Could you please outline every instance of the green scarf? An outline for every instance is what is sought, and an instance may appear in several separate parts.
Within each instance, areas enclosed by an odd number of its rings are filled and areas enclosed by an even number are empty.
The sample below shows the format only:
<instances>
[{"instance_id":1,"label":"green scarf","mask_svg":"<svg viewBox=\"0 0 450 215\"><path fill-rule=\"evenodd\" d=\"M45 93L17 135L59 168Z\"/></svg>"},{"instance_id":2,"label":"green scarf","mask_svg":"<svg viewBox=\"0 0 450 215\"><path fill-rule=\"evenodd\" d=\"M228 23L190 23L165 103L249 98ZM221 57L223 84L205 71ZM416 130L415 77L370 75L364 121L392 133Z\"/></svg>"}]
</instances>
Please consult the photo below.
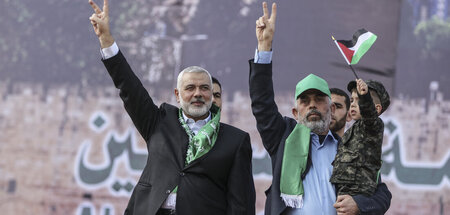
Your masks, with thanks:
<instances>
[{"instance_id":1,"label":"green scarf","mask_svg":"<svg viewBox=\"0 0 450 215\"><path fill-rule=\"evenodd\" d=\"M211 120L202 127L196 135L194 133L186 123L182 113L182 108L179 109L179 120L182 126L185 130L189 137L189 142L186 156L185 165L189 164L193 161L209 152L214 145L216 141L218 135L220 124L220 110L216 107L210 109L212 115ZM171 192L176 194L178 186Z\"/></svg>"},{"instance_id":2,"label":"green scarf","mask_svg":"<svg viewBox=\"0 0 450 215\"><path fill-rule=\"evenodd\" d=\"M220 110L214 113L212 112L211 120L206 124L202 127L196 135L194 133L186 123L182 114L182 110L180 107L179 112L179 120L182 126L185 130L189 137L189 143L185 163L187 165L191 163L191 162L207 153L213 147L215 143L217 138L220 125Z\"/></svg>"},{"instance_id":3,"label":"green scarf","mask_svg":"<svg viewBox=\"0 0 450 215\"><path fill-rule=\"evenodd\" d=\"M288 207L297 208L303 208L303 197L304 191L301 176L306 169L308 155L309 151L310 139L310 129L305 126L301 124L297 124L286 140L285 142L281 173L280 181L280 185L281 197L284 202Z\"/></svg>"}]
</instances>

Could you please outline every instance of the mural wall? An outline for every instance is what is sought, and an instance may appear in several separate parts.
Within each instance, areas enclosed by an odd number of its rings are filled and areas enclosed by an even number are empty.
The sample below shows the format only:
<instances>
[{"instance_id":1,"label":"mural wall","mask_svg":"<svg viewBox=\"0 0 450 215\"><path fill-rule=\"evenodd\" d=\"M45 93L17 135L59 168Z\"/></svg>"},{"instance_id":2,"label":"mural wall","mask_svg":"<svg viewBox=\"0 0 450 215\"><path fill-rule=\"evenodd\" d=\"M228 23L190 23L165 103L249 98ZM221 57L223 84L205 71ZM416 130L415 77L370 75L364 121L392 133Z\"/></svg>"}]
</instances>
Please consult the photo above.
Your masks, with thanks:
<instances>
[{"instance_id":1,"label":"mural wall","mask_svg":"<svg viewBox=\"0 0 450 215\"><path fill-rule=\"evenodd\" d=\"M147 158L145 144L126 113L118 94L100 60L99 45L88 19L92 11L87 1L75 0L14 1L0 0L0 143L0 211L5 214L44 214L107 215L122 214ZM278 5L277 30L274 43L274 82L279 109L284 115L291 116L294 86L298 80L310 73L314 73L327 79L331 87L343 88L354 78L331 39L331 34L339 39L349 39L355 30L363 27L378 35L378 40L355 68L362 79L377 79L384 83L392 97L391 107L382 116L385 123L382 176L394 196L388 214L450 214L450 144L450 78L448 57L450 57L450 6L448 0L427 0L297 1L279 0ZM167 101L175 105L173 93L178 72L186 66L197 65L205 67L222 82L224 101L221 120L251 133L253 152L253 170L257 194L257 213L262 215L265 201L264 191L271 185L271 172L270 161L263 147L251 112L248 91L248 59L252 58L256 45L254 22L261 14L261 1L253 0L226 1L212 0L144 0L122 1L110 0L111 28L118 45L157 104Z\"/></svg>"}]
</instances>

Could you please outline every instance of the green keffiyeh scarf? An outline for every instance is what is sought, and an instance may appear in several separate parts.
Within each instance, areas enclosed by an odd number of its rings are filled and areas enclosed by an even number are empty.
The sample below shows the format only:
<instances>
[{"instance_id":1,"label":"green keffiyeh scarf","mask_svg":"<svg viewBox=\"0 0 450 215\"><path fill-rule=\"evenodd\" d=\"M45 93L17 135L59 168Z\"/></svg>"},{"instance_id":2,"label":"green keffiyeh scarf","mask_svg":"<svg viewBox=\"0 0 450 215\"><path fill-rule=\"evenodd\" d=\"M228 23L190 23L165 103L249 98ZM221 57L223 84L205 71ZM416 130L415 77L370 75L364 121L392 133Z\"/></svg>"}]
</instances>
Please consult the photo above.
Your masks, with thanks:
<instances>
[{"instance_id":1,"label":"green keffiyeh scarf","mask_svg":"<svg viewBox=\"0 0 450 215\"><path fill-rule=\"evenodd\" d=\"M214 113L212 112L211 120L202 127L196 135L194 133L186 123L183 117L182 113L182 109L180 107L179 112L179 120L189 137L189 143L185 163L187 165L191 163L191 162L207 153L214 145L216 141L218 134L220 122L220 110Z\"/></svg>"},{"instance_id":2,"label":"green keffiyeh scarf","mask_svg":"<svg viewBox=\"0 0 450 215\"><path fill-rule=\"evenodd\" d=\"M303 208L303 197L304 191L301 176L306 169L308 155L309 151L310 139L310 129L305 126L301 124L297 124L291 133L286 140L284 148L284 153L283 157L280 181L280 187L281 195L280 195L286 206L294 208Z\"/></svg>"},{"instance_id":3,"label":"green keffiyeh scarf","mask_svg":"<svg viewBox=\"0 0 450 215\"><path fill-rule=\"evenodd\" d=\"M179 109L179 120L182 126L185 130L189 137L189 142L186 156L185 165L189 164L193 161L209 152L214 145L216 141L218 135L220 124L220 109L216 108L211 108L211 120L202 127L196 135L194 133L186 123L182 113L182 108ZM176 194L178 186L171 192Z\"/></svg>"}]
</instances>

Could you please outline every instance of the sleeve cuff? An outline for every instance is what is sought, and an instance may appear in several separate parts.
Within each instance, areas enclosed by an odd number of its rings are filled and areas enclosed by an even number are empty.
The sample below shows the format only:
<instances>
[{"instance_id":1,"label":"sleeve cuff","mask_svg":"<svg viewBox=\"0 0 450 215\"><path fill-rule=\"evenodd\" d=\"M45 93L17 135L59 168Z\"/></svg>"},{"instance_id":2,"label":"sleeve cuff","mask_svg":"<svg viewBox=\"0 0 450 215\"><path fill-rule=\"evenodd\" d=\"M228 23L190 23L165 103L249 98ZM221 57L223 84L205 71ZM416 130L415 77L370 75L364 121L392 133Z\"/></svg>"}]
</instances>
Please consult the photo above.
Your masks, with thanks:
<instances>
[{"instance_id":1,"label":"sleeve cuff","mask_svg":"<svg viewBox=\"0 0 450 215\"><path fill-rule=\"evenodd\" d=\"M119 49L115 41L110 47L105 48L101 49L101 52L100 50L102 57L102 59L105 60L115 56L119 51Z\"/></svg>"},{"instance_id":2,"label":"sleeve cuff","mask_svg":"<svg viewBox=\"0 0 450 215\"><path fill-rule=\"evenodd\" d=\"M270 64L272 60L272 51L258 51L258 49L255 49L254 63L263 64Z\"/></svg>"}]
</instances>

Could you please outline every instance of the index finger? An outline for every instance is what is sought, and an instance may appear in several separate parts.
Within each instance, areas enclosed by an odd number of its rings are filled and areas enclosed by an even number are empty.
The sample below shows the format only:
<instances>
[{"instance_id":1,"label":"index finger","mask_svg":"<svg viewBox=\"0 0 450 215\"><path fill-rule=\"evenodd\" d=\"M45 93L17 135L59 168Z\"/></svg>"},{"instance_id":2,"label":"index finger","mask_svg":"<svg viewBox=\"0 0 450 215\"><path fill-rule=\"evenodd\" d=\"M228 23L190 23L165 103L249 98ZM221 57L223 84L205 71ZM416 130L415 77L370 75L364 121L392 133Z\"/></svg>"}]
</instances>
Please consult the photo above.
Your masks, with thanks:
<instances>
[{"instance_id":1,"label":"index finger","mask_svg":"<svg viewBox=\"0 0 450 215\"><path fill-rule=\"evenodd\" d=\"M89 3L94 10L96 14L100 14L101 12L101 11L97 4L91 0L89 0Z\"/></svg>"},{"instance_id":2,"label":"index finger","mask_svg":"<svg viewBox=\"0 0 450 215\"><path fill-rule=\"evenodd\" d=\"M277 11L277 7L276 3L273 3L272 5L272 9L270 19L271 20L275 21L276 19Z\"/></svg>"},{"instance_id":3,"label":"index finger","mask_svg":"<svg viewBox=\"0 0 450 215\"><path fill-rule=\"evenodd\" d=\"M109 7L108 0L104 0L103 9L104 14L105 12L105 16L108 16L109 11Z\"/></svg>"},{"instance_id":4,"label":"index finger","mask_svg":"<svg viewBox=\"0 0 450 215\"><path fill-rule=\"evenodd\" d=\"M265 18L266 19L270 18L269 17L269 15L267 14L269 14L267 6L267 3L265 2L263 2L263 15Z\"/></svg>"},{"instance_id":5,"label":"index finger","mask_svg":"<svg viewBox=\"0 0 450 215\"><path fill-rule=\"evenodd\" d=\"M337 209L341 207L342 203L341 202L337 202L333 204L333 207Z\"/></svg>"}]
</instances>

